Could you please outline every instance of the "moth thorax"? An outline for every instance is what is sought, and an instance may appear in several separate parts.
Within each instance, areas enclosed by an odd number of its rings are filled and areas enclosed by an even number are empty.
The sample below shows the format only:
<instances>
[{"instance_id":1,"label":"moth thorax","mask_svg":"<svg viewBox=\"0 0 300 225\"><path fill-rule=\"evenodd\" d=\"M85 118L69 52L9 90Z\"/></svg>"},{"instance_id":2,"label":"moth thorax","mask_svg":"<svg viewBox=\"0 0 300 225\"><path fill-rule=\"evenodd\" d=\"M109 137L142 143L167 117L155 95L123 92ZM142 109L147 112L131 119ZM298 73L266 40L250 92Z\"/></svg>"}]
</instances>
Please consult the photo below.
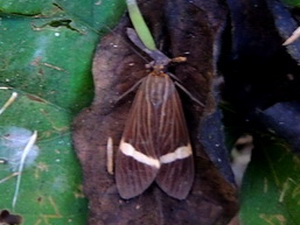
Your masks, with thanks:
<instances>
[{"instance_id":1,"label":"moth thorax","mask_svg":"<svg viewBox=\"0 0 300 225\"><path fill-rule=\"evenodd\" d=\"M169 92L167 79L169 79L166 77L152 77L152 80L149 91L149 99L151 103L154 107L159 106L160 106L164 103Z\"/></svg>"}]
</instances>

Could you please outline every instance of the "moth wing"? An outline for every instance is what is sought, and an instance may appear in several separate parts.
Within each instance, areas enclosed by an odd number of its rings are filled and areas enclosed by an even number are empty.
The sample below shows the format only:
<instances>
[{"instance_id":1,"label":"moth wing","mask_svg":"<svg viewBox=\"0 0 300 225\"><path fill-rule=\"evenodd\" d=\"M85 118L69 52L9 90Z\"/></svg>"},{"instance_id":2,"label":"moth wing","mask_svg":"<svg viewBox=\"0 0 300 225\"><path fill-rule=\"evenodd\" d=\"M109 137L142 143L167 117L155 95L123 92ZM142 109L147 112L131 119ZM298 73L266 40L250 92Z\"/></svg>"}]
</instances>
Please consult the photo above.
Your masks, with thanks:
<instances>
[{"instance_id":1,"label":"moth wing","mask_svg":"<svg viewBox=\"0 0 300 225\"><path fill-rule=\"evenodd\" d=\"M145 86L148 78L145 78L138 90L129 113L129 116L126 122L122 138L116 158L116 176L115 174L116 183L120 196L125 199L132 198L144 192L154 181L160 166L160 163L154 151L153 142L153 133L151 129L151 111L145 99Z\"/></svg>"},{"instance_id":2,"label":"moth wing","mask_svg":"<svg viewBox=\"0 0 300 225\"><path fill-rule=\"evenodd\" d=\"M166 119L160 119L160 126L158 134L160 138L158 148L161 165L160 169L156 178L156 182L164 192L173 197L179 199L185 199L191 189L194 178L194 164L191 145L180 98L172 80L169 89L170 93L163 107L161 118L166 114Z\"/></svg>"}]
</instances>

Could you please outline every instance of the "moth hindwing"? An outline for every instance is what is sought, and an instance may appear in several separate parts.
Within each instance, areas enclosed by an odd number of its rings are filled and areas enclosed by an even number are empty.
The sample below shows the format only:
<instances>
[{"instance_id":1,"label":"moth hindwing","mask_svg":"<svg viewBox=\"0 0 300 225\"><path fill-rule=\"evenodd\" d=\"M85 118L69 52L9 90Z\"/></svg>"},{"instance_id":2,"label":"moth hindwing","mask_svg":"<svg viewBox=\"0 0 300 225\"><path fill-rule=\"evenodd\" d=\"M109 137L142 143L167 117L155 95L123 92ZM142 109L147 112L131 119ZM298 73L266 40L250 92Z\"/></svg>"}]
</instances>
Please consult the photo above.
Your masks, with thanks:
<instances>
[{"instance_id":1,"label":"moth hindwing","mask_svg":"<svg viewBox=\"0 0 300 225\"><path fill-rule=\"evenodd\" d=\"M192 186L194 177L194 166L192 150L189 137L181 102L173 81L160 69L154 69L142 82L137 92L126 122L118 152L116 158L116 183L120 196L125 199L129 199L141 194L155 181L160 188L168 195L177 199L185 199L187 196Z\"/></svg>"}]
</instances>

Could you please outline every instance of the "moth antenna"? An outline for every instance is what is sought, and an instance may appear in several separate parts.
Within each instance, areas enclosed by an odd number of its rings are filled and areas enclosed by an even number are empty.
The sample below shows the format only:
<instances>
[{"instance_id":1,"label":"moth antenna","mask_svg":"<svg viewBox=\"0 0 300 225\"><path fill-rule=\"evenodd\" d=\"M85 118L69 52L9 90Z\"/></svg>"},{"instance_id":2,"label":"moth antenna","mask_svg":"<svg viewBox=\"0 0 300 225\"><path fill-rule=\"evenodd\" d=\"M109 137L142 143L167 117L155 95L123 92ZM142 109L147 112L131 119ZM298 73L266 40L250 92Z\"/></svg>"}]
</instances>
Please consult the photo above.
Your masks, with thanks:
<instances>
[{"instance_id":1,"label":"moth antenna","mask_svg":"<svg viewBox=\"0 0 300 225\"><path fill-rule=\"evenodd\" d=\"M119 97L118 96L117 102L118 102L128 95L129 94L137 89L140 85L144 79L145 78L141 78L140 80L135 83L132 87L125 92Z\"/></svg>"}]
</instances>

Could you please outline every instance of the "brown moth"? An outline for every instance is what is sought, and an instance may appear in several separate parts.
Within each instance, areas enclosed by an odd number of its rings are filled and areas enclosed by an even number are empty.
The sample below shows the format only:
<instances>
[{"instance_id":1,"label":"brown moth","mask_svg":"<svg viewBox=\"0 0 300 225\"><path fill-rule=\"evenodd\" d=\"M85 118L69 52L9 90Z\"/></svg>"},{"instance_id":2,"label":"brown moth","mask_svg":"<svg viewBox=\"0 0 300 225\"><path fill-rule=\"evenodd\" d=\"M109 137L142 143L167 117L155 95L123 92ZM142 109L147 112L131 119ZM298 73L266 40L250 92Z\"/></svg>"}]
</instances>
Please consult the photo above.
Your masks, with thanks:
<instances>
[{"instance_id":1,"label":"brown moth","mask_svg":"<svg viewBox=\"0 0 300 225\"><path fill-rule=\"evenodd\" d=\"M157 50L152 51L146 50L133 32L133 30L128 30L129 38L139 47L150 55L154 60L152 67L153 69L148 76L144 78L137 92L128 116L116 158L116 173L115 175L116 183L120 196L125 199L129 199L137 196L141 194L154 182L168 195L181 200L186 198L191 189L194 178L194 166L193 155L188 132L180 98L173 82L164 70L166 65L171 61L167 56Z\"/></svg>"}]
</instances>

